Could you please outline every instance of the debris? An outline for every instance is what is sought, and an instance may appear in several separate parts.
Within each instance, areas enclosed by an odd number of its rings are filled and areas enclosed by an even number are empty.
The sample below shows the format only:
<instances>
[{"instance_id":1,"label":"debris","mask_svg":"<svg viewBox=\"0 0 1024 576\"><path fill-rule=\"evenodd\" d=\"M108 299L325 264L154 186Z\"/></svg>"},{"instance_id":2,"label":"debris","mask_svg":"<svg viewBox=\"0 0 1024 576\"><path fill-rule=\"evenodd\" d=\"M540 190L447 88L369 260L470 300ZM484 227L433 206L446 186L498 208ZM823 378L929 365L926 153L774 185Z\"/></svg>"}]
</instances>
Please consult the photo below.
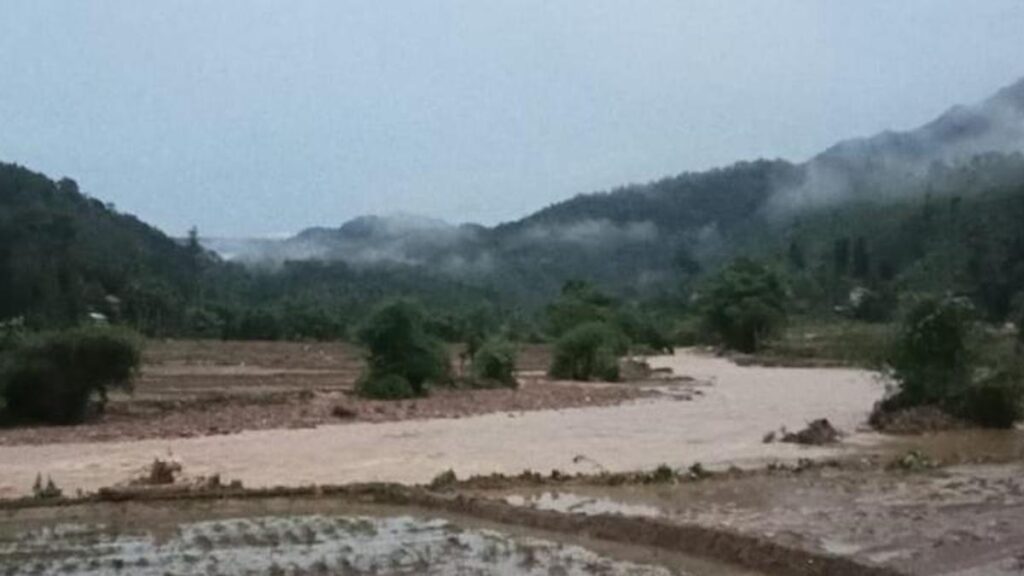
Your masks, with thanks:
<instances>
[{"instance_id":1,"label":"debris","mask_svg":"<svg viewBox=\"0 0 1024 576\"><path fill-rule=\"evenodd\" d=\"M918 450L910 450L905 454L895 459L888 463L887 468L909 471L916 471L934 468L938 466L937 462Z\"/></svg>"},{"instance_id":2,"label":"debris","mask_svg":"<svg viewBox=\"0 0 1024 576\"><path fill-rule=\"evenodd\" d=\"M343 419L353 419L357 416L357 412L353 409L349 407L342 405L338 404L333 406L331 410L331 415L336 418Z\"/></svg>"},{"instance_id":3,"label":"debris","mask_svg":"<svg viewBox=\"0 0 1024 576\"><path fill-rule=\"evenodd\" d=\"M442 489L447 488L453 485L458 481L454 470L448 469L433 478L429 485L430 489Z\"/></svg>"},{"instance_id":4,"label":"debris","mask_svg":"<svg viewBox=\"0 0 1024 576\"><path fill-rule=\"evenodd\" d=\"M32 488L34 498L39 499L51 499L63 497L62 490L58 488L50 476L47 476L47 480L45 485L43 484L41 474L38 473Z\"/></svg>"},{"instance_id":5,"label":"debris","mask_svg":"<svg viewBox=\"0 0 1024 576\"><path fill-rule=\"evenodd\" d=\"M793 433L787 433L782 435L781 442L794 443L806 445L823 445L835 443L839 441L840 435L839 431L835 429L827 419L822 418L809 423L807 427L800 431Z\"/></svg>"},{"instance_id":6,"label":"debris","mask_svg":"<svg viewBox=\"0 0 1024 576\"><path fill-rule=\"evenodd\" d=\"M148 485L152 486L173 484L176 480L176 476L181 472L182 468L181 464L177 462L161 460L157 457L150 465L144 475L132 481L131 485Z\"/></svg>"}]
</instances>

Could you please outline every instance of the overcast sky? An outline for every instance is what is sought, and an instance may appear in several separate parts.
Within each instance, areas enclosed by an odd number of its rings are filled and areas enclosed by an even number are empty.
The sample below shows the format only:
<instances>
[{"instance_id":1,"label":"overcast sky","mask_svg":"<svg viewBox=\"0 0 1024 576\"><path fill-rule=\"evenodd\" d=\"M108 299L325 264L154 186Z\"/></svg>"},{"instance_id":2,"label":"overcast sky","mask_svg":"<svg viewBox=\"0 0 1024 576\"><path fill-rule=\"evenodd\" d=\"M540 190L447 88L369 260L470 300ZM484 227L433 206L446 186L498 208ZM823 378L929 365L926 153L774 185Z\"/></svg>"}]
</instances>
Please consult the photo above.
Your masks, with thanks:
<instances>
[{"instance_id":1,"label":"overcast sky","mask_svg":"<svg viewBox=\"0 0 1024 576\"><path fill-rule=\"evenodd\" d=\"M803 160L840 139L920 125L953 104L975 102L1024 75L1024 3L1020 0L799 0L785 1L583 0L149 1L4 0L0 16L0 160L20 163L54 177L69 175L86 191L177 236L194 223L204 235L246 236L293 232L312 225L334 226L361 214L405 212L489 224L518 217L571 195L761 156Z\"/></svg>"}]
</instances>

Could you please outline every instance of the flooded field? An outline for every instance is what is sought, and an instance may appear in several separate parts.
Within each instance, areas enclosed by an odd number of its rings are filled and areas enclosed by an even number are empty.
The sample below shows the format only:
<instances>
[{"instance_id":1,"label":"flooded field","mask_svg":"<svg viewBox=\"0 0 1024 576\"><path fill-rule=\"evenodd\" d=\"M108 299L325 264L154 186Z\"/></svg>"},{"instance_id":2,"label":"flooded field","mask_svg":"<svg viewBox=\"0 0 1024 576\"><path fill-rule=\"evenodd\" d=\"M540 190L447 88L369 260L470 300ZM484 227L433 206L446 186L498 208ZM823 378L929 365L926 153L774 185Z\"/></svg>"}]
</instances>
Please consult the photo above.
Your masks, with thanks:
<instances>
[{"instance_id":1,"label":"flooded field","mask_svg":"<svg viewBox=\"0 0 1024 576\"><path fill-rule=\"evenodd\" d=\"M668 552L654 554L638 548L560 536L557 542L550 533L498 526L410 509L361 506L330 501L272 500L256 502L221 502L166 505L152 504L99 505L60 510L30 510L0 515L0 573L104 575L118 573L143 575L228 574L293 575L448 574L661 576L682 575L736 576L753 573Z\"/></svg>"},{"instance_id":2,"label":"flooded field","mask_svg":"<svg viewBox=\"0 0 1024 576\"><path fill-rule=\"evenodd\" d=\"M562 489L521 489L490 495L512 505L575 515L650 518L681 525L723 529L765 538L788 548L850 558L865 565L890 568L906 574L1009 575L1024 572L1024 464L1017 462L1008 464L962 466L914 472L887 470L842 470L820 469L794 474L763 475L654 486L578 486ZM1005 433L1021 441L1022 432Z\"/></svg>"},{"instance_id":3,"label":"flooded field","mask_svg":"<svg viewBox=\"0 0 1024 576\"><path fill-rule=\"evenodd\" d=\"M1024 433L963 430L919 436L883 436L865 429L866 416L885 386L873 373L857 369L742 366L696 350L648 359L658 377L621 384L565 384L547 381L527 365L520 373L527 383L507 396L468 397L474 408L438 393L433 400L456 413L432 413L424 400L413 412L409 404L377 421L365 416L338 425L304 421L301 428L278 425L290 416L268 400L280 418L236 433L76 442L68 437L0 445L0 499L28 495L38 474L51 478L69 496L125 484L143 474L155 457L181 463L184 485L212 474L252 489L374 482L425 484L449 468L459 477L528 471L590 474L650 470L664 463L677 473L650 485L639 479L612 487L587 480L499 489L455 485L454 492L417 491L425 500L373 500L376 504L319 496L321 489L305 490L290 499L110 503L0 511L0 574L637 574L752 574L747 568L778 574L1018 574L1024 567ZM309 409L324 398L347 397L330 356L352 351L291 346L242 348L244 361L229 366L216 361L224 351L169 347L149 363L137 398L123 403L210 402L216 381L236 381L206 418L255 398L313 394L295 405ZM842 433L838 444L812 446L764 441L769 432L792 431L823 417ZM685 470L696 463L713 472L736 466L761 471L689 481ZM767 465L836 457L849 465L764 471ZM584 404L515 404L530 398L560 398L565 393ZM912 451L908 465L891 469L881 464Z\"/></svg>"},{"instance_id":4,"label":"flooded field","mask_svg":"<svg viewBox=\"0 0 1024 576\"><path fill-rule=\"evenodd\" d=\"M0 446L0 498L26 494L38 473L51 476L66 492L91 491L130 480L155 458L174 458L190 473L241 480L248 487L383 481L423 484L449 468L461 476L496 473L516 474L524 470L576 472L626 471L652 468L662 463L681 468L699 462L708 467L757 466L779 460L852 454L879 441L877 435L859 431L873 403L881 396L883 387L870 372L846 369L796 369L735 366L729 360L682 350L673 356L650 358L652 365L694 378L667 386L673 390L618 405L494 413L460 418L319 426L315 428L248 431L230 435L145 440ZM766 432L782 428L797 429L814 419L825 417L848 436L838 446L814 447L761 442ZM596 395L607 386L585 385Z\"/></svg>"}]
</instances>

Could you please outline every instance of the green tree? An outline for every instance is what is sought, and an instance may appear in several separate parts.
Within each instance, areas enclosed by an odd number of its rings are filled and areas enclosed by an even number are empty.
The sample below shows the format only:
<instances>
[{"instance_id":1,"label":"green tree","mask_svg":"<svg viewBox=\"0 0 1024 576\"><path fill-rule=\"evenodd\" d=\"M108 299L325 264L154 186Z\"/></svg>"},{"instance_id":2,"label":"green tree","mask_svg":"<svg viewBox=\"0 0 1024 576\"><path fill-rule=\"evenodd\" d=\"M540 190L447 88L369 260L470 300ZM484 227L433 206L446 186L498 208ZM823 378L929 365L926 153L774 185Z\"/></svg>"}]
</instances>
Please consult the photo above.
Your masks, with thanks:
<instances>
[{"instance_id":1,"label":"green tree","mask_svg":"<svg viewBox=\"0 0 1024 576\"><path fill-rule=\"evenodd\" d=\"M628 340L616 327L603 322L587 322L569 330L558 339L555 345L553 358L549 373L552 377L566 379L586 381L596 378L607 381L616 381L619 377L618 358L627 352Z\"/></svg>"},{"instance_id":2,"label":"green tree","mask_svg":"<svg viewBox=\"0 0 1024 576\"><path fill-rule=\"evenodd\" d=\"M518 385L515 375L515 369L517 354L515 346L506 339L498 337L490 337L480 346L472 358L472 369L474 377L485 382L494 382L506 387L514 387Z\"/></svg>"},{"instance_id":3,"label":"green tree","mask_svg":"<svg viewBox=\"0 0 1024 576\"><path fill-rule=\"evenodd\" d=\"M703 318L706 329L713 333L729 348L748 353L757 351L765 339L779 329L786 319L786 308L787 296L782 282L778 275L764 265L742 257L735 261L719 273L710 283L702 299Z\"/></svg>"},{"instance_id":4,"label":"green tree","mask_svg":"<svg viewBox=\"0 0 1024 576\"><path fill-rule=\"evenodd\" d=\"M106 403L108 388L131 389L132 381L141 361L141 355L138 338L132 333L120 329L91 327L39 334L29 337L4 355L0 364L0 389L3 393L6 410L15 417L57 424L72 424L80 422L86 417L90 403L94 401L101 410Z\"/></svg>"},{"instance_id":5,"label":"green tree","mask_svg":"<svg viewBox=\"0 0 1024 576\"><path fill-rule=\"evenodd\" d=\"M549 330L552 335L558 337L582 324L590 322L612 322L616 303L613 299L603 293L587 282L576 280L570 280L563 285L559 298L546 308Z\"/></svg>"},{"instance_id":6,"label":"green tree","mask_svg":"<svg viewBox=\"0 0 1024 576\"><path fill-rule=\"evenodd\" d=\"M916 304L909 312L904 320L887 362L899 387L897 393L887 401L890 407L899 408L922 405L947 405L951 400L962 395L970 384L975 357L971 344L974 327L974 309L966 300L949 298L928 298Z\"/></svg>"},{"instance_id":7,"label":"green tree","mask_svg":"<svg viewBox=\"0 0 1024 576\"><path fill-rule=\"evenodd\" d=\"M450 366L447 353L442 342L427 333L424 327L424 314L420 307L408 301L398 300L384 305L375 311L359 332L359 340L368 350L368 367L363 379L370 387L375 380L388 376L398 376L407 381L413 394L419 396L426 394L429 383L447 383L450 378Z\"/></svg>"}]
</instances>

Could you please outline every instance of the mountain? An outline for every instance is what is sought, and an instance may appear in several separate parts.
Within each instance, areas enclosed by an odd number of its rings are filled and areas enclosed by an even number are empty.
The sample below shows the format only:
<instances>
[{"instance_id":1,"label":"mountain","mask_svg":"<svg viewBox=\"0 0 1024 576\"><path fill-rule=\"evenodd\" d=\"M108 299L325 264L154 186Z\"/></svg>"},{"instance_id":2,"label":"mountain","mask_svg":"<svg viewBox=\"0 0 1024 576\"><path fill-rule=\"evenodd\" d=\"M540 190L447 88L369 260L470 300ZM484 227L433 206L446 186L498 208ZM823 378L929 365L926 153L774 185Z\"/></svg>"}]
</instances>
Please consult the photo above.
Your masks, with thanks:
<instances>
[{"instance_id":1,"label":"mountain","mask_svg":"<svg viewBox=\"0 0 1024 576\"><path fill-rule=\"evenodd\" d=\"M887 131L872 137L847 140L832 146L803 165L804 181L800 186L780 190L772 205L773 210L788 211L829 205L867 195L890 199L893 194L921 191L913 185L930 171L962 164L977 156L992 153L1010 153L1024 151L1024 78L974 106L954 106L934 120L914 130L903 132Z\"/></svg>"},{"instance_id":2,"label":"mountain","mask_svg":"<svg viewBox=\"0 0 1024 576\"><path fill-rule=\"evenodd\" d=\"M312 228L284 241L259 246L244 257L249 262L311 259L336 260L359 266L390 264L422 266L477 282L494 284L520 298L551 294L565 280L578 277L606 284L625 294L647 294L668 288L703 267L713 266L780 225L803 214L856 201L894 201L922 196L944 188L1004 185L1017 176L1012 162L985 161L985 156L1024 151L1024 78L977 105L956 107L917 129L842 141L799 165L781 160L757 160L699 173L687 173L643 184L624 186L610 191L580 195L540 210L524 218L492 228L451 225L440 221L410 217L361 217L335 228Z\"/></svg>"},{"instance_id":3,"label":"mountain","mask_svg":"<svg viewBox=\"0 0 1024 576\"><path fill-rule=\"evenodd\" d=\"M17 165L0 164L0 320L18 316L39 327L73 324L93 312L114 315L151 334L188 334L227 337L338 337L381 299L415 296L453 318L472 307L533 312L549 301L567 279L589 280L622 297L640 300L672 299L722 263L740 254L760 257L789 267L805 301L830 309L854 283L913 289L955 289L971 295L996 319L1005 316L1024 280L1024 96L1024 80L974 106L956 107L918 129L841 142L800 165L781 160L759 160L576 197L544 208L520 220L489 228L405 215L360 217L335 228L311 228L286 239L206 240L248 267L217 259L192 240L175 241L156 229L80 192L72 179L56 181Z\"/></svg>"},{"instance_id":4,"label":"mountain","mask_svg":"<svg viewBox=\"0 0 1024 576\"><path fill-rule=\"evenodd\" d=\"M184 297L195 285L197 273L197 252L130 215L119 213L111 206L81 193L74 181L66 178L56 181L17 165L0 163L0 319L24 315L29 322L40 325L72 324L89 312L120 312L139 315L156 314L166 302Z\"/></svg>"}]
</instances>

